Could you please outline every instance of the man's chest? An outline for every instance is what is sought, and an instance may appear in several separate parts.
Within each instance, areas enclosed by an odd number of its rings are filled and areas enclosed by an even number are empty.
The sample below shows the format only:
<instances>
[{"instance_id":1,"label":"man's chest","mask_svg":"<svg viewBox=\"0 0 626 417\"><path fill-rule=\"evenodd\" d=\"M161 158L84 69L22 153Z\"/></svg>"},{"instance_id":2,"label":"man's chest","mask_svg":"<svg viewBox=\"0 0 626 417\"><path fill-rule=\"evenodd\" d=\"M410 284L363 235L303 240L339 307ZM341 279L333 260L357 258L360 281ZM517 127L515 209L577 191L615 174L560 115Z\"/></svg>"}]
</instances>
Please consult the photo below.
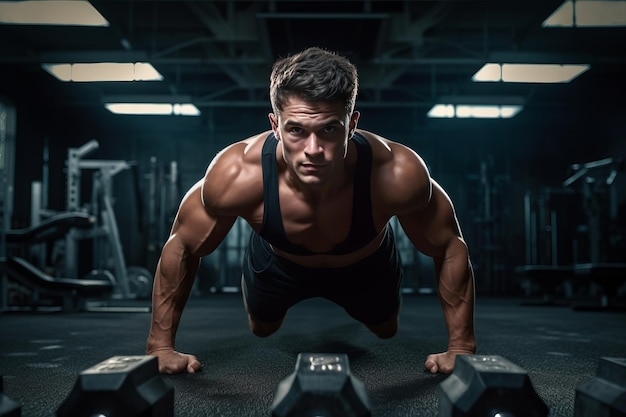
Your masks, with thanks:
<instances>
[{"instance_id":1,"label":"man's chest","mask_svg":"<svg viewBox=\"0 0 626 417\"><path fill-rule=\"evenodd\" d=\"M293 243L308 246L332 247L346 239L352 226L353 210L353 193L351 188L320 201L311 201L289 192L281 193L279 200L281 217L286 236Z\"/></svg>"}]
</instances>

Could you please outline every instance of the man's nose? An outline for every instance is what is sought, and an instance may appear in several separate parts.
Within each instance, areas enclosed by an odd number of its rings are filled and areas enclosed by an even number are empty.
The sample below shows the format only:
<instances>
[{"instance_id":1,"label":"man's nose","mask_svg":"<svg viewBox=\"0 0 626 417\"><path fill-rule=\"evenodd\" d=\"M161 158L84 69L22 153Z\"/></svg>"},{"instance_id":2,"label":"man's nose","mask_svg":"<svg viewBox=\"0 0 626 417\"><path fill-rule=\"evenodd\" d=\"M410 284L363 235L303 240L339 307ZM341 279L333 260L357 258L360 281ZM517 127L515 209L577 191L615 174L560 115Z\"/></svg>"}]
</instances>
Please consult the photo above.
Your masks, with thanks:
<instances>
[{"instance_id":1,"label":"man's nose","mask_svg":"<svg viewBox=\"0 0 626 417\"><path fill-rule=\"evenodd\" d=\"M317 137L314 133L311 133L307 139L305 148L304 152L310 155L317 155L323 152L323 150Z\"/></svg>"}]
</instances>

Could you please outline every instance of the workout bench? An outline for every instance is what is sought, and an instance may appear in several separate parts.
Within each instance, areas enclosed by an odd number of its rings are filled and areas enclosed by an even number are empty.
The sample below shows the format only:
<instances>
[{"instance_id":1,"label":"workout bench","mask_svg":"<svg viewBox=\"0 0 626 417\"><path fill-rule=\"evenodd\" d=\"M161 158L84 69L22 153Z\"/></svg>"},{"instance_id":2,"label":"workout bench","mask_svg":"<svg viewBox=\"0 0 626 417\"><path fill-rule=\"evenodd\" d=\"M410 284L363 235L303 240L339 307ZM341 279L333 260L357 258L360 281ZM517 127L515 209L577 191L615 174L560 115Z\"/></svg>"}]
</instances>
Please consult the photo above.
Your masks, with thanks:
<instances>
[{"instance_id":1,"label":"workout bench","mask_svg":"<svg viewBox=\"0 0 626 417\"><path fill-rule=\"evenodd\" d=\"M522 303L525 305L568 305L569 303L565 301L557 301L557 296L561 287L566 283L571 283L575 277L573 266L557 265L524 265L516 268L515 272L520 278L522 284L528 284L537 288L543 299L533 302L531 301ZM563 294L563 298L568 298L568 294Z\"/></svg>"},{"instance_id":2,"label":"workout bench","mask_svg":"<svg viewBox=\"0 0 626 417\"><path fill-rule=\"evenodd\" d=\"M110 296L114 288L114 283L108 279L76 279L52 277L46 274L24 259L17 257L9 257L6 261L1 263L1 267L8 276L31 290L33 294L32 306L36 307L45 296L61 300L61 308L65 311L77 311L86 309L86 300L91 299L102 299Z\"/></svg>"},{"instance_id":3,"label":"workout bench","mask_svg":"<svg viewBox=\"0 0 626 417\"><path fill-rule=\"evenodd\" d=\"M626 263L585 263L574 265L574 271L576 279L587 284L593 283L601 288L600 302L592 305L575 305L574 309L578 310L589 309L616 310L626 310L626 304L620 304L618 298L618 289L626 283Z\"/></svg>"}]
</instances>

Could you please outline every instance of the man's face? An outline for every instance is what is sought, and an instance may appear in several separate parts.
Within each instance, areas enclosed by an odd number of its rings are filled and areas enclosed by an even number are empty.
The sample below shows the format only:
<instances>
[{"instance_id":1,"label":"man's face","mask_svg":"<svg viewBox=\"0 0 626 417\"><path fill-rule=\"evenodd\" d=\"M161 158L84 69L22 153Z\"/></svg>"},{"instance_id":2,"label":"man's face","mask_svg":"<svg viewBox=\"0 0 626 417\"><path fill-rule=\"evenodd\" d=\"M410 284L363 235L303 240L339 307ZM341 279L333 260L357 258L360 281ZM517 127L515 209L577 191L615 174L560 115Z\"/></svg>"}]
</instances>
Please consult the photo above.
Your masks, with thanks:
<instances>
[{"instance_id":1,"label":"man's face","mask_svg":"<svg viewBox=\"0 0 626 417\"><path fill-rule=\"evenodd\" d=\"M322 184L328 181L338 169L342 169L347 150L348 139L356 127L359 115L358 111L348 116L342 104L338 102L315 102L307 101L297 97L291 97L287 101L278 115L272 114L268 115L275 135L281 143L284 160L299 180L307 184Z\"/></svg>"}]
</instances>

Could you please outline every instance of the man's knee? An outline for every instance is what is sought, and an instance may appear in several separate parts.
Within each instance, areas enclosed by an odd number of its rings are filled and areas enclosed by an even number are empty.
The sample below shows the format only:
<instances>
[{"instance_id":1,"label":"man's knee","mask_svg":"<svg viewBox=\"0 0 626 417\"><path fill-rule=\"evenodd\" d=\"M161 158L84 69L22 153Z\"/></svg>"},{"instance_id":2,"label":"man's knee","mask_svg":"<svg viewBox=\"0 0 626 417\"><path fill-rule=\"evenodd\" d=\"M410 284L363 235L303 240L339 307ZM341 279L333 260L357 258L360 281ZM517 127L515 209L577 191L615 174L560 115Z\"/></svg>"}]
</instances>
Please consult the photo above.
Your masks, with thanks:
<instances>
[{"instance_id":1,"label":"man's knee","mask_svg":"<svg viewBox=\"0 0 626 417\"><path fill-rule=\"evenodd\" d=\"M399 314L395 314L390 320L378 325L367 325L368 329L382 339L388 339L393 337L397 333L399 326Z\"/></svg>"},{"instance_id":2,"label":"man's knee","mask_svg":"<svg viewBox=\"0 0 626 417\"><path fill-rule=\"evenodd\" d=\"M257 319L249 312L249 308L247 298L247 288L243 274L241 283L243 296L243 301L246 312L248 312L248 317L249 327L253 334L259 337L267 337L271 335L277 331L281 326L284 318L274 322L263 322Z\"/></svg>"},{"instance_id":3,"label":"man's knee","mask_svg":"<svg viewBox=\"0 0 626 417\"><path fill-rule=\"evenodd\" d=\"M254 318L249 314L248 316L249 326L253 334L259 337L267 337L271 335L277 331L282 325L283 319L273 322L263 322L259 321Z\"/></svg>"}]
</instances>

